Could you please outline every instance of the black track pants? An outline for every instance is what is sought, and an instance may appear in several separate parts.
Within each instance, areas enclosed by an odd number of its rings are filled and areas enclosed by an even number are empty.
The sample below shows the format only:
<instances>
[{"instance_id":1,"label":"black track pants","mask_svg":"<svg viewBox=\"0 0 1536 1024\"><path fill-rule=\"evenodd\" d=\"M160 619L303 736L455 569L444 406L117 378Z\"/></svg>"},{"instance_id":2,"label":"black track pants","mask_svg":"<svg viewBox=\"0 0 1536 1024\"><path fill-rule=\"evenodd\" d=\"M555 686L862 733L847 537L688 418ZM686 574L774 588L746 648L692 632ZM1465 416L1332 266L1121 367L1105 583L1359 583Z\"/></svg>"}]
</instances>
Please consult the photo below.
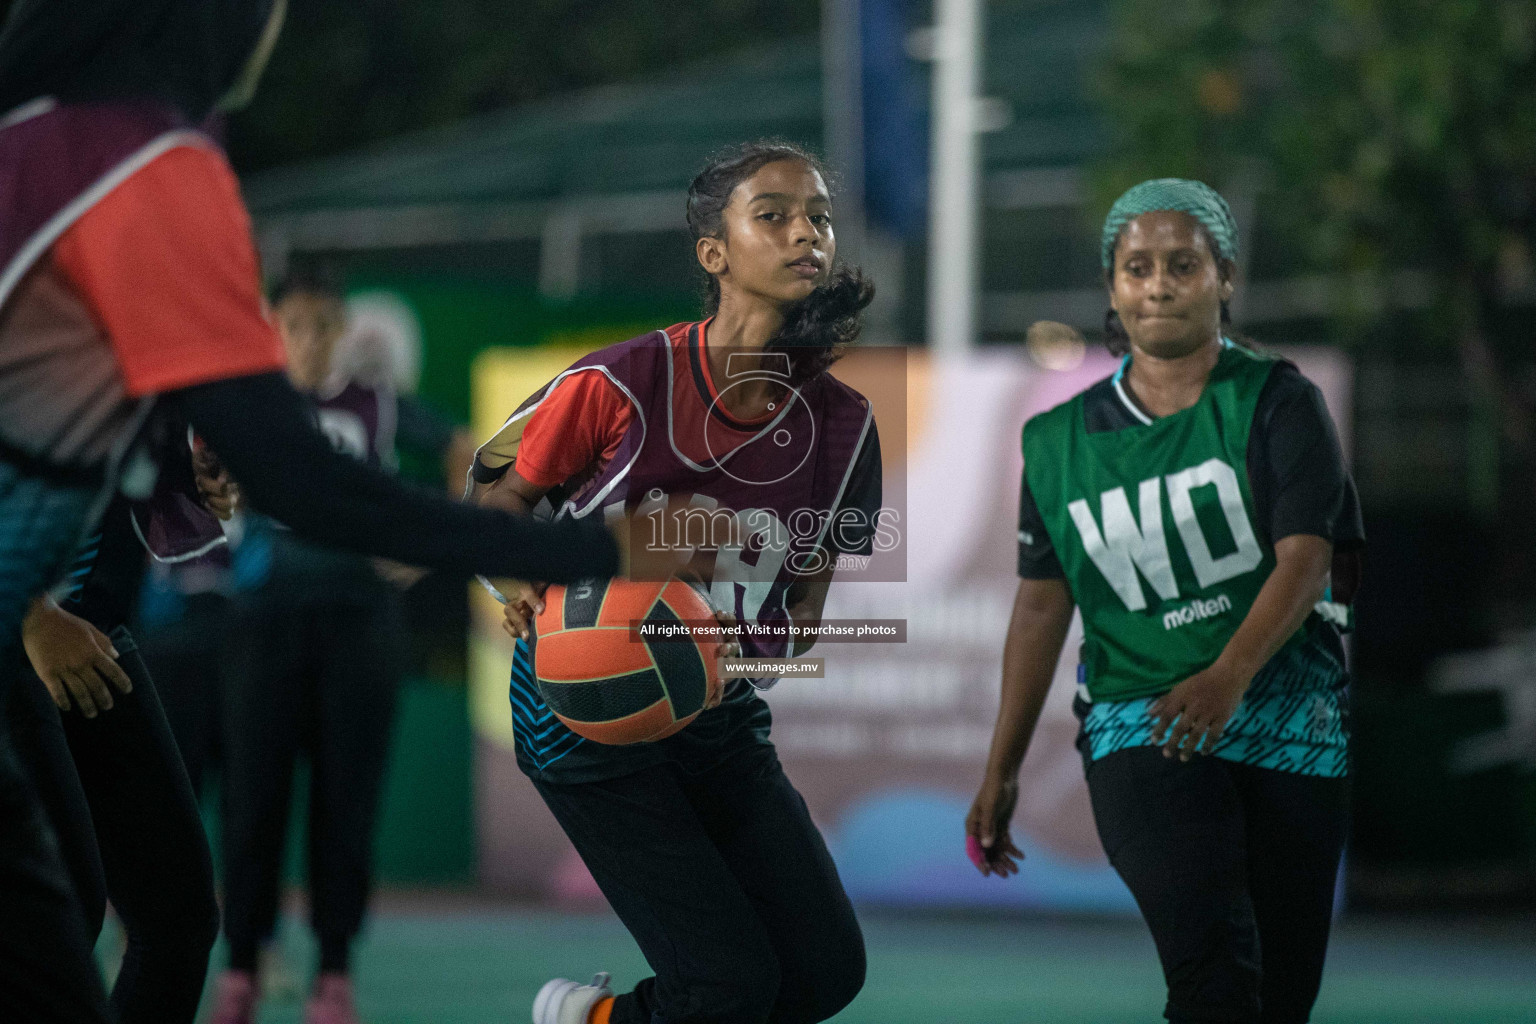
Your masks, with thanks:
<instances>
[{"instance_id":1,"label":"black track pants","mask_svg":"<svg viewBox=\"0 0 1536 1024\"><path fill-rule=\"evenodd\" d=\"M218 928L211 857L195 799L151 679L128 630L120 627L109 634L133 686L131 694L113 693L114 707L88 720L76 710L60 713L52 703L41 680L31 673L16 685L26 701L14 705L18 739L57 835L92 937L99 932L108 897L122 922L126 936L124 959L110 999L119 1024L192 1024Z\"/></svg>"},{"instance_id":2,"label":"black track pants","mask_svg":"<svg viewBox=\"0 0 1536 1024\"><path fill-rule=\"evenodd\" d=\"M401 629L398 594L381 586L365 594L299 596L275 587L238 597L231 605L223 700L223 841L225 884L225 926L232 967L253 969L259 947L275 927L294 767L301 754L309 758L311 781L308 832L309 881L312 925L320 942L323 970L345 970L347 949L361 927L372 886L372 847L399 686Z\"/></svg>"},{"instance_id":3,"label":"black track pants","mask_svg":"<svg viewBox=\"0 0 1536 1024\"><path fill-rule=\"evenodd\" d=\"M59 1022L99 1024L107 1019L106 1000L79 904L59 854L58 844L26 771L13 748L9 706L27 668L19 632L30 600L55 582L80 541L101 488L63 484L27 474L10 461L0 461L0 1019L52 1024Z\"/></svg>"},{"instance_id":4,"label":"black track pants","mask_svg":"<svg viewBox=\"0 0 1536 1024\"><path fill-rule=\"evenodd\" d=\"M604 782L568 784L534 783L656 974L615 1001L612 1024L814 1024L837 1014L863 987L866 963L862 934L831 858L799 795L783 772L771 744L747 745L699 775L667 763Z\"/></svg>"},{"instance_id":5,"label":"black track pants","mask_svg":"<svg viewBox=\"0 0 1536 1024\"><path fill-rule=\"evenodd\" d=\"M1176 1024L1202 1022L1241 1024L1305 1024L1317 996L1327 949L1337 874L1346 833L1348 788L1346 779L1328 779L1264 769L1198 755L1187 763L1163 756L1159 747L1137 747L1110 754L1088 765L1087 778L1099 834L1111 863L1132 892L1156 942L1169 994L1164 1016Z\"/></svg>"},{"instance_id":6,"label":"black track pants","mask_svg":"<svg viewBox=\"0 0 1536 1024\"><path fill-rule=\"evenodd\" d=\"M145 663L149 666L195 794L202 794L205 777L220 761L221 666L226 635L228 599L214 592L188 596L183 616L173 621L150 623L146 621L134 628Z\"/></svg>"}]
</instances>

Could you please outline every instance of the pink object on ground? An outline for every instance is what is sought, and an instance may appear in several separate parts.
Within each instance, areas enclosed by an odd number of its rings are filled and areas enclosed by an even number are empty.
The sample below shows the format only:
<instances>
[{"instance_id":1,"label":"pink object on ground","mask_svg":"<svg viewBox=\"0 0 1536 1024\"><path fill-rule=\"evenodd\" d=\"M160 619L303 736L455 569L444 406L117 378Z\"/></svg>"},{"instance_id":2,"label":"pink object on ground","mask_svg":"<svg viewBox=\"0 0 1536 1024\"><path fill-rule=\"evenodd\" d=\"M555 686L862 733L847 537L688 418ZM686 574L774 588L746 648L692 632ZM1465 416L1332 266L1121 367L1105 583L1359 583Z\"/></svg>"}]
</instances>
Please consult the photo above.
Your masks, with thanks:
<instances>
[{"instance_id":1,"label":"pink object on ground","mask_svg":"<svg viewBox=\"0 0 1536 1024\"><path fill-rule=\"evenodd\" d=\"M226 970L219 977L216 985L213 1009L208 1019L208 1024L254 1024L258 995L255 974L249 971Z\"/></svg>"},{"instance_id":2,"label":"pink object on ground","mask_svg":"<svg viewBox=\"0 0 1536 1024\"><path fill-rule=\"evenodd\" d=\"M966 853L973 864L979 869L986 869L988 865L987 856L977 837L973 835L966 835Z\"/></svg>"},{"instance_id":3,"label":"pink object on ground","mask_svg":"<svg viewBox=\"0 0 1536 1024\"><path fill-rule=\"evenodd\" d=\"M319 975L312 995L306 1003L303 1024L360 1024L354 1001L351 981L347 975L337 972L327 972Z\"/></svg>"}]
</instances>

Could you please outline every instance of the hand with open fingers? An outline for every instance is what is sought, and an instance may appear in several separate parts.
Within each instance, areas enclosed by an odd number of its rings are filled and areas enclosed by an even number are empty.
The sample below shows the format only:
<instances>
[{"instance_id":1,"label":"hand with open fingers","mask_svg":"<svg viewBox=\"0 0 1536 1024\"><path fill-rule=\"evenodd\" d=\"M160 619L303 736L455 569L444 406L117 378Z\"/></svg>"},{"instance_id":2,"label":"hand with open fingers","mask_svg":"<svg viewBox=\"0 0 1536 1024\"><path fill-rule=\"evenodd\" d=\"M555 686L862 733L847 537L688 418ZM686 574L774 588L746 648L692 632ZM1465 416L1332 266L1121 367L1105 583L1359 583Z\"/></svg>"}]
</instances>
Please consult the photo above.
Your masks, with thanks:
<instances>
[{"instance_id":1,"label":"hand with open fingers","mask_svg":"<svg viewBox=\"0 0 1536 1024\"><path fill-rule=\"evenodd\" d=\"M32 665L61 711L70 711L72 701L88 719L113 707L112 688L124 694L132 691L132 681L117 663L118 652L104 633L87 621L63 610L49 599L34 603L23 625L24 646Z\"/></svg>"},{"instance_id":2,"label":"hand with open fingers","mask_svg":"<svg viewBox=\"0 0 1536 1024\"><path fill-rule=\"evenodd\" d=\"M713 615L723 630L722 641L717 645L716 652L717 660L741 658L742 650L739 638L739 622L731 612L716 610ZM717 707L723 698L724 686L722 685L706 704L706 709Z\"/></svg>"},{"instance_id":3,"label":"hand with open fingers","mask_svg":"<svg viewBox=\"0 0 1536 1024\"><path fill-rule=\"evenodd\" d=\"M974 863L984 876L1008 877L1019 872L1018 861L1023 861L1025 854L1012 842L1009 827L1018 798L1018 784L1016 779L998 778L989 772L969 811L966 821L967 846Z\"/></svg>"},{"instance_id":4,"label":"hand with open fingers","mask_svg":"<svg viewBox=\"0 0 1536 1024\"><path fill-rule=\"evenodd\" d=\"M1247 681L1221 667L1218 663L1184 680L1152 704L1148 712L1153 720L1152 741L1163 746L1164 755L1186 761L1195 753L1211 753L1238 707L1247 688Z\"/></svg>"},{"instance_id":5,"label":"hand with open fingers","mask_svg":"<svg viewBox=\"0 0 1536 1024\"><path fill-rule=\"evenodd\" d=\"M514 639L529 640L531 635L530 628L535 617L544 610L545 604L543 595L548 585L544 583L521 581L509 581L499 586L506 599L504 610L503 629Z\"/></svg>"}]
</instances>

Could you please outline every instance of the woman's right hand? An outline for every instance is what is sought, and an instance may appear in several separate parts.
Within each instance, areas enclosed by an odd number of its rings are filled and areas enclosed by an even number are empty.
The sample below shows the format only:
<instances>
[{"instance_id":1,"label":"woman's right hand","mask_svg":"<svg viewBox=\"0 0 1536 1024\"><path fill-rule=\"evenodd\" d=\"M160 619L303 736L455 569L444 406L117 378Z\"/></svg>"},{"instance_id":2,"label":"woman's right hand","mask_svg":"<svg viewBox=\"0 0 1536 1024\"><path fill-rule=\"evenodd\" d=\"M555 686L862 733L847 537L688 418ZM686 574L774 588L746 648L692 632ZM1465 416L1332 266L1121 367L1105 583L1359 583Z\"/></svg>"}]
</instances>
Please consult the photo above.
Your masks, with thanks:
<instances>
[{"instance_id":1,"label":"woman's right hand","mask_svg":"<svg viewBox=\"0 0 1536 1024\"><path fill-rule=\"evenodd\" d=\"M70 711L72 700L86 718L94 718L101 711L113 708L112 687L125 694L133 690L131 679L117 663L118 652L105 634L91 623L60 608L49 597L35 600L23 624L23 637L26 655L60 711Z\"/></svg>"},{"instance_id":2,"label":"woman's right hand","mask_svg":"<svg viewBox=\"0 0 1536 1024\"><path fill-rule=\"evenodd\" d=\"M1018 798L1017 778L998 778L989 772L969 811L966 821L967 837L976 841L981 851L981 860L977 866L984 876L997 875L1001 877L1008 877L1018 872L1018 861L1024 860L1024 854L1012 842L1009 827Z\"/></svg>"},{"instance_id":3,"label":"woman's right hand","mask_svg":"<svg viewBox=\"0 0 1536 1024\"><path fill-rule=\"evenodd\" d=\"M530 627L536 616L544 610L545 605L543 596L548 584L522 581L507 581L498 587L507 599L504 608L503 628L513 639L530 640Z\"/></svg>"}]
</instances>

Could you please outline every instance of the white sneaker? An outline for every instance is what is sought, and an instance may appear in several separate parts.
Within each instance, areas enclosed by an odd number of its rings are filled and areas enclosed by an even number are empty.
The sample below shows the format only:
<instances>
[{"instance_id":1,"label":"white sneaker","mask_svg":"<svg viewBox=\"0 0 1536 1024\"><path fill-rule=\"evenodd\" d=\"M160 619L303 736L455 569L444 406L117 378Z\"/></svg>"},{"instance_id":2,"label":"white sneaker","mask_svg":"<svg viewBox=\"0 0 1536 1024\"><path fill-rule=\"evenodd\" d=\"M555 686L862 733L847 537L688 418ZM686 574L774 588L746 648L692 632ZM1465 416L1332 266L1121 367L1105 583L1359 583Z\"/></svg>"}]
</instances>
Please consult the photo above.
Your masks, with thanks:
<instances>
[{"instance_id":1,"label":"white sneaker","mask_svg":"<svg viewBox=\"0 0 1536 1024\"><path fill-rule=\"evenodd\" d=\"M533 1024L587 1024L590 1012L598 1002L613 995L608 983L611 976L607 973L598 973L589 985L582 985L566 979L555 979L548 982L541 988L533 1004L532 1017Z\"/></svg>"}]
</instances>

